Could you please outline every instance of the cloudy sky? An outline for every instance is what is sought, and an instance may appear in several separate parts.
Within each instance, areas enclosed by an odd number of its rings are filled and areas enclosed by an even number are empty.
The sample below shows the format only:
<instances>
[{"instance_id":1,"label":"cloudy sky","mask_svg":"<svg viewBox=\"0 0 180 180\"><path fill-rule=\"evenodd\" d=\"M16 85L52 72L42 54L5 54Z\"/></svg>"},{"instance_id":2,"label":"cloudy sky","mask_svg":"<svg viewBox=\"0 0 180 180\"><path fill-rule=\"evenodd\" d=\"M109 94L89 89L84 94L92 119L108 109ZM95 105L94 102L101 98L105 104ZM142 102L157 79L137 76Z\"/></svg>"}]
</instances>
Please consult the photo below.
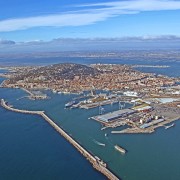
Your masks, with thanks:
<instances>
[{"instance_id":1,"label":"cloudy sky","mask_svg":"<svg viewBox=\"0 0 180 180\"><path fill-rule=\"evenodd\" d=\"M142 38L156 37L168 35L180 36L180 1L176 0L113 0L115 1L107 0L4 0L0 0L0 40L10 40L18 42L35 41L41 40L45 41L49 41L53 39L60 38L104 38L141 36Z\"/></svg>"}]
</instances>

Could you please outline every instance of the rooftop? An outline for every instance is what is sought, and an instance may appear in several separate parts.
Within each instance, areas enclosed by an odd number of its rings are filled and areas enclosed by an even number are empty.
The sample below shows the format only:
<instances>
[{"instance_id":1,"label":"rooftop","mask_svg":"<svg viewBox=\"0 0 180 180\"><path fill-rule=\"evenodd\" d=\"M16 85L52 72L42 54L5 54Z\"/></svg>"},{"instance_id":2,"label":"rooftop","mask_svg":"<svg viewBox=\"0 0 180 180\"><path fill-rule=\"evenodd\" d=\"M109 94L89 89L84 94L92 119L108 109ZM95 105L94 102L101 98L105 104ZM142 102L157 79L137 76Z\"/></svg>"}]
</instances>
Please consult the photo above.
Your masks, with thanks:
<instances>
[{"instance_id":1,"label":"rooftop","mask_svg":"<svg viewBox=\"0 0 180 180\"><path fill-rule=\"evenodd\" d=\"M108 121L116 119L122 117L126 116L135 112L134 110L128 109L122 109L124 110L119 110L109 113L97 116L96 115L96 119L99 119L97 120L108 122Z\"/></svg>"}]
</instances>

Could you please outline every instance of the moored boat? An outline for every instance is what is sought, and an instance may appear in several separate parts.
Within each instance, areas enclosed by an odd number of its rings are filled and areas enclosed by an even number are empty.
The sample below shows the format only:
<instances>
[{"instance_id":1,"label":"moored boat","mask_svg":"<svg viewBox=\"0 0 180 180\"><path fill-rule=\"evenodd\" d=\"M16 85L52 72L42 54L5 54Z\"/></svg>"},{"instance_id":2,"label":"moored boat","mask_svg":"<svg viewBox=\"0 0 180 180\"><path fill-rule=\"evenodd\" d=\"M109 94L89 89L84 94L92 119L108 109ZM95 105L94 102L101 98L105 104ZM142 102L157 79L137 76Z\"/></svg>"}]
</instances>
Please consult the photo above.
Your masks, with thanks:
<instances>
[{"instance_id":1,"label":"moored boat","mask_svg":"<svg viewBox=\"0 0 180 180\"><path fill-rule=\"evenodd\" d=\"M172 127L176 124L172 123L171 125L167 126L165 126L165 129L167 129Z\"/></svg>"},{"instance_id":2,"label":"moored boat","mask_svg":"<svg viewBox=\"0 0 180 180\"><path fill-rule=\"evenodd\" d=\"M65 108L69 108L73 106L76 102L75 101L71 101L65 104Z\"/></svg>"}]
</instances>

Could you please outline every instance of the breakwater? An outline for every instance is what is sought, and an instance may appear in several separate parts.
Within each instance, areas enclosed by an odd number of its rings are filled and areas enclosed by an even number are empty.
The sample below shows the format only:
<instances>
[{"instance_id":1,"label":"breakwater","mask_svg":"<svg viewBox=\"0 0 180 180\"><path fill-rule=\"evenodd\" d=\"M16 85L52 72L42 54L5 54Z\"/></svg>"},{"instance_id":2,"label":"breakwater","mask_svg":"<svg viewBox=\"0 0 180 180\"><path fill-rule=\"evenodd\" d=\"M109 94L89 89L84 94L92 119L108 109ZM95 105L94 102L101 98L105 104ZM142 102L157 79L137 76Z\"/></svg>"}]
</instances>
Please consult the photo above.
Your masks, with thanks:
<instances>
[{"instance_id":1,"label":"breakwater","mask_svg":"<svg viewBox=\"0 0 180 180\"><path fill-rule=\"evenodd\" d=\"M61 128L50 118L46 115L44 111L34 111L22 110L11 107L3 100L5 99L1 99L1 106L7 109L8 110L15 112L22 113L38 115L42 116L55 130L59 133L69 142L91 163L95 169L99 171L107 177L108 179L113 180L118 180L119 178L117 177L107 168L105 163L96 156L93 155L89 152L76 141Z\"/></svg>"},{"instance_id":2,"label":"breakwater","mask_svg":"<svg viewBox=\"0 0 180 180\"><path fill-rule=\"evenodd\" d=\"M24 88L20 88L23 90L31 96L34 96L34 94L30 91Z\"/></svg>"}]
</instances>

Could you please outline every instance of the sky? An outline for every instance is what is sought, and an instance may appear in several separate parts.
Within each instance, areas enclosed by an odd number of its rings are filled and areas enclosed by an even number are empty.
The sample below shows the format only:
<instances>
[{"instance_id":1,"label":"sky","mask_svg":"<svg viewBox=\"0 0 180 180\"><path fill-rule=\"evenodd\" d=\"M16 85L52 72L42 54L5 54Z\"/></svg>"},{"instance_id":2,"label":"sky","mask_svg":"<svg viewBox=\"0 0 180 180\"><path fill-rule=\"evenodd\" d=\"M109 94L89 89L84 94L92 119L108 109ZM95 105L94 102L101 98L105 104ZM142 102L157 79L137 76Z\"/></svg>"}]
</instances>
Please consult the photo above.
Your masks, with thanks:
<instances>
[{"instance_id":1,"label":"sky","mask_svg":"<svg viewBox=\"0 0 180 180\"><path fill-rule=\"evenodd\" d=\"M3 42L9 40L17 42L41 41L50 41L59 38L111 38L134 37L151 38L162 37L171 35L180 37L180 1L176 0L100 0L0 0L0 41Z\"/></svg>"}]
</instances>

